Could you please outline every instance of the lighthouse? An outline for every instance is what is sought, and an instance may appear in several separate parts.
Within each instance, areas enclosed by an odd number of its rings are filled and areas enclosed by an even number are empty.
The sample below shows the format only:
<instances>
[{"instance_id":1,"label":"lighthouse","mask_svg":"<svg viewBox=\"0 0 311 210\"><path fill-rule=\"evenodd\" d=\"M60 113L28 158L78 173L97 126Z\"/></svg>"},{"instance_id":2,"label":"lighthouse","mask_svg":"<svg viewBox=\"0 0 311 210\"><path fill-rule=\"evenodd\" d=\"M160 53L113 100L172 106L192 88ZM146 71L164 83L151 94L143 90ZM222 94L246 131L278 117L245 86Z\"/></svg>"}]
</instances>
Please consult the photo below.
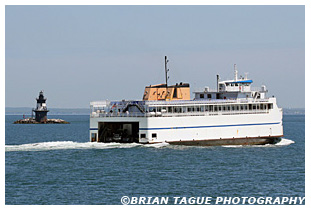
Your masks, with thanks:
<instances>
[{"instance_id":1,"label":"lighthouse","mask_svg":"<svg viewBox=\"0 0 311 210\"><path fill-rule=\"evenodd\" d=\"M37 102L37 106L36 109L33 109L33 112L35 112L35 121L41 123L43 123L47 121L47 112L49 112L49 111L46 106L46 98L44 98L43 91L40 91L39 96L40 97L36 98Z\"/></svg>"},{"instance_id":2,"label":"lighthouse","mask_svg":"<svg viewBox=\"0 0 311 210\"><path fill-rule=\"evenodd\" d=\"M46 102L47 98L44 98L43 91L40 91L39 96L40 97L36 98L37 104L36 108L32 109L32 116L29 118L27 118L23 117L23 119L15 121L14 124L70 124L70 123L64 120L60 119L47 119L47 113L50 111L47 109ZM33 113L35 113L35 117L33 117Z\"/></svg>"}]
</instances>

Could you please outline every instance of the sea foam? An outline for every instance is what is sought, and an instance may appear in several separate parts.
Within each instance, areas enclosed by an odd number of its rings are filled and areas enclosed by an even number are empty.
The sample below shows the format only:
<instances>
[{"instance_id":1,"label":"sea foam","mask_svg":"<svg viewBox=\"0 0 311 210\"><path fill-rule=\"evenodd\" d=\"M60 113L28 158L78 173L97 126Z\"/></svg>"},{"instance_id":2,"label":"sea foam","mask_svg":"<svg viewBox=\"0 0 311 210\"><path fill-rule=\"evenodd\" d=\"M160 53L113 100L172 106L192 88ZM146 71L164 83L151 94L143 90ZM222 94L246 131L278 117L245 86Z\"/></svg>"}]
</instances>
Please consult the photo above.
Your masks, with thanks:
<instances>
[{"instance_id":1,"label":"sea foam","mask_svg":"<svg viewBox=\"0 0 311 210\"><path fill-rule=\"evenodd\" d=\"M283 146L287 146L291 144L295 143L295 141L289 139L283 138L282 137L281 141L275 144L271 144L259 145L225 145L221 147L235 148L250 147L272 147Z\"/></svg>"},{"instance_id":2,"label":"sea foam","mask_svg":"<svg viewBox=\"0 0 311 210\"><path fill-rule=\"evenodd\" d=\"M5 147L5 151L40 151L53 150L80 149L101 149L120 148L129 148L138 146L141 144L133 143L128 144L114 143L107 143L87 142L83 142L63 141L57 141L53 142L45 142L35 143L16 145L6 145Z\"/></svg>"},{"instance_id":3,"label":"sea foam","mask_svg":"<svg viewBox=\"0 0 311 210\"><path fill-rule=\"evenodd\" d=\"M63 141L53 141L49 142L45 142L33 143L17 145L5 145L5 151L9 152L10 151L40 151L55 150L78 149L102 149L123 148L143 147L152 148L162 148L170 145L167 143L148 144L128 143L107 143L87 142L83 142ZM278 144L256 145L243 146L241 145L227 145L222 147L236 148L249 147L265 147L286 146L295 143L293 140L283 138Z\"/></svg>"}]
</instances>

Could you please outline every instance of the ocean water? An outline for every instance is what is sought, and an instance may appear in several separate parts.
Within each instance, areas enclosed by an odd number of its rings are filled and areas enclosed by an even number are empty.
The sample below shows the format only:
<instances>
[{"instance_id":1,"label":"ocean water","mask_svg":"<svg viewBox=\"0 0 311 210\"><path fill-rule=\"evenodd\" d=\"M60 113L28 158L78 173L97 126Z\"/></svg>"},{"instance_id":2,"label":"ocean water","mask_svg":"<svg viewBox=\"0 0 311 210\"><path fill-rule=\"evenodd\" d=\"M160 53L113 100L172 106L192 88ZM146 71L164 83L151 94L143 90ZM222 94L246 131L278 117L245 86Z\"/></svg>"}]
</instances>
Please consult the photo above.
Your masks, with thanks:
<instances>
[{"instance_id":1,"label":"ocean water","mask_svg":"<svg viewBox=\"0 0 311 210\"><path fill-rule=\"evenodd\" d=\"M284 139L276 145L250 146L189 147L185 146L174 146L166 144L153 145L127 144L110 143L108 144L88 142L89 122L89 116L85 115L50 116L50 118L60 118L70 122L72 124L56 125L29 125L11 124L17 120L22 116L7 115L5 125L5 203L9 205L13 204L89 204L121 204L120 200L122 196L137 197L217 197L221 196L238 197L305 197L305 115L284 115Z\"/></svg>"}]
</instances>

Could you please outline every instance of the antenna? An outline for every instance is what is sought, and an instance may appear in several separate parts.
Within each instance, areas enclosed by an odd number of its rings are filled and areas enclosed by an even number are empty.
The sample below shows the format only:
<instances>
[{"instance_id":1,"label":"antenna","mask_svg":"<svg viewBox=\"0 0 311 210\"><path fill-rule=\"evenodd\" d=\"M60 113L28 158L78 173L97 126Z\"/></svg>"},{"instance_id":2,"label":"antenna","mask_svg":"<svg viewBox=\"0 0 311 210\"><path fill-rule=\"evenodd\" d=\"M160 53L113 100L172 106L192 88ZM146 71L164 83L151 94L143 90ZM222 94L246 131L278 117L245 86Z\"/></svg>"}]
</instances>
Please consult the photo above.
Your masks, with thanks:
<instances>
[{"instance_id":1,"label":"antenna","mask_svg":"<svg viewBox=\"0 0 311 210\"><path fill-rule=\"evenodd\" d=\"M247 79L248 73L249 72L245 72L245 78L243 79L247 80L248 78Z\"/></svg>"},{"instance_id":2,"label":"antenna","mask_svg":"<svg viewBox=\"0 0 311 210\"><path fill-rule=\"evenodd\" d=\"M238 79L238 73L237 68L235 63L234 66L234 75L235 77L234 76L236 82Z\"/></svg>"}]
</instances>

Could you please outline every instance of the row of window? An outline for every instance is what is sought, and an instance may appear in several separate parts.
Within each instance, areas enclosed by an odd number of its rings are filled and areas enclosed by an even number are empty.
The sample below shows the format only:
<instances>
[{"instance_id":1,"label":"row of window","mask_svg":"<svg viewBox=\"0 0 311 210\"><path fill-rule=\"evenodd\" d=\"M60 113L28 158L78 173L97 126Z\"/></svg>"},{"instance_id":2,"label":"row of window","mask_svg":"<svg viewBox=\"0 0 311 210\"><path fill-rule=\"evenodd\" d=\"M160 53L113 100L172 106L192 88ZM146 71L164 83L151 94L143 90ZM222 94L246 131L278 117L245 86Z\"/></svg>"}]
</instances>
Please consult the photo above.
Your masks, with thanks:
<instances>
[{"instance_id":1,"label":"row of window","mask_svg":"<svg viewBox=\"0 0 311 210\"><path fill-rule=\"evenodd\" d=\"M141 133L140 136L140 138L146 138L146 134L145 133ZM157 133L152 133L152 138L157 138Z\"/></svg>"},{"instance_id":2,"label":"row of window","mask_svg":"<svg viewBox=\"0 0 311 210\"><path fill-rule=\"evenodd\" d=\"M160 112L177 113L198 112L210 112L227 111L231 111L258 110L266 110L273 109L273 104L271 103L268 103L264 104L251 104L227 105L210 105L190 106L174 106L154 107L149 107L149 112Z\"/></svg>"},{"instance_id":3,"label":"row of window","mask_svg":"<svg viewBox=\"0 0 311 210\"><path fill-rule=\"evenodd\" d=\"M211 94L207 94L207 98L211 99L212 97L212 95ZM204 98L204 94L200 94L200 98L203 99Z\"/></svg>"},{"instance_id":4,"label":"row of window","mask_svg":"<svg viewBox=\"0 0 311 210\"><path fill-rule=\"evenodd\" d=\"M240 83L227 83L225 84L227 87L230 86L250 86L250 84L249 83L245 83L241 84L242 83L238 84ZM221 88L222 86L223 88L224 84L220 84Z\"/></svg>"}]
</instances>

